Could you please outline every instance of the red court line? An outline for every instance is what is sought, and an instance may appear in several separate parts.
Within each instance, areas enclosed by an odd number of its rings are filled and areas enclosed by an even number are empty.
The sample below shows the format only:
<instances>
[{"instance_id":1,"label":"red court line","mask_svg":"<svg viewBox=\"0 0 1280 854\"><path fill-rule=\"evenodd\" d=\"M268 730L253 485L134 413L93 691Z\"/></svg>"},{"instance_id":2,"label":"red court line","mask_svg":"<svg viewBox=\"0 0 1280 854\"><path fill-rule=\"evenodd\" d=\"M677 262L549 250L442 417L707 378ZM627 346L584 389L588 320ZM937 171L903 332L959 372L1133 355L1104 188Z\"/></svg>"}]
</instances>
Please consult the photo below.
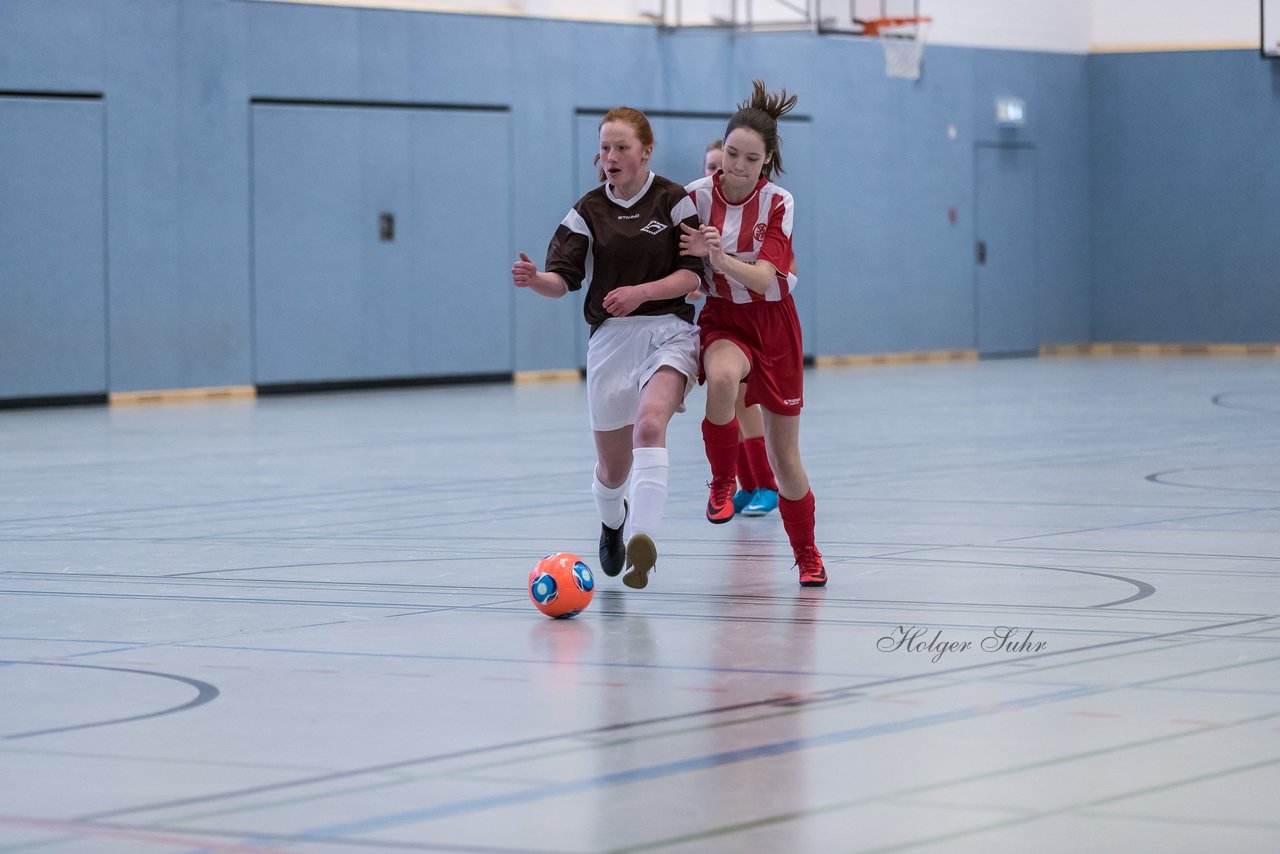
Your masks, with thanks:
<instances>
[{"instance_id":1,"label":"red court line","mask_svg":"<svg viewBox=\"0 0 1280 854\"><path fill-rule=\"evenodd\" d=\"M223 842L211 841L199 836L185 836L132 829L116 826L104 826L80 822L7 815L0 815L0 825L5 825L57 832L86 837L106 837L131 840L159 845L196 848L233 854L296 854L282 849Z\"/></svg>"}]
</instances>

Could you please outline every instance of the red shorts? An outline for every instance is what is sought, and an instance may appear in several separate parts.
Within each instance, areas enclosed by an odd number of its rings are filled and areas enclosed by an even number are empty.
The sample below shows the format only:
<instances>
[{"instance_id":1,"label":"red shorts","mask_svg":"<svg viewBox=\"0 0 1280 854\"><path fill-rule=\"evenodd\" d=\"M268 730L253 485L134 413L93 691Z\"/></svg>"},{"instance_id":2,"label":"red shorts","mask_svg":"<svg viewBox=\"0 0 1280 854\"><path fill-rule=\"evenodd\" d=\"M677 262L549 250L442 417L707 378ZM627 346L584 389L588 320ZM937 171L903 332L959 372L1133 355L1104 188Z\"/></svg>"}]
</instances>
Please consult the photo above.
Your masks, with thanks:
<instances>
[{"instance_id":1,"label":"red shorts","mask_svg":"<svg viewBox=\"0 0 1280 854\"><path fill-rule=\"evenodd\" d=\"M737 304L722 298L708 297L698 319L703 354L714 341L729 340L741 349L750 361L745 402L749 406L758 403L773 414L797 416L803 407L803 350L801 329L793 299L789 295L780 301L765 301ZM705 373L700 370L699 383L705 383Z\"/></svg>"}]
</instances>

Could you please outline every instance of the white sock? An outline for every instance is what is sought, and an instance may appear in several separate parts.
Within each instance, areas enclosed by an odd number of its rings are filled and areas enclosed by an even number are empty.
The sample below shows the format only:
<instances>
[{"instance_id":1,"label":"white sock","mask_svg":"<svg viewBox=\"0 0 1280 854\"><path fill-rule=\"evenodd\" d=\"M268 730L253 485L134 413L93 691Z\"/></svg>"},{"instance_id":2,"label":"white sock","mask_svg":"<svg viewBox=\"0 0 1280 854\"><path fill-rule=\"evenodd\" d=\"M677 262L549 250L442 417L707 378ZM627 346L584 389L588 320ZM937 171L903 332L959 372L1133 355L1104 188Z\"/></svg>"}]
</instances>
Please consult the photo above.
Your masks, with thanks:
<instances>
[{"instance_id":1,"label":"white sock","mask_svg":"<svg viewBox=\"0 0 1280 854\"><path fill-rule=\"evenodd\" d=\"M622 525L625 518L624 500L627 490L626 482L614 488L607 487L599 480L598 475L593 474L592 492L603 524L615 529Z\"/></svg>"},{"instance_id":2,"label":"white sock","mask_svg":"<svg viewBox=\"0 0 1280 854\"><path fill-rule=\"evenodd\" d=\"M668 492L669 455L666 447L634 448L630 481L631 485L630 510L631 519L630 526L632 534L642 532L652 536L656 533L663 513Z\"/></svg>"}]
</instances>

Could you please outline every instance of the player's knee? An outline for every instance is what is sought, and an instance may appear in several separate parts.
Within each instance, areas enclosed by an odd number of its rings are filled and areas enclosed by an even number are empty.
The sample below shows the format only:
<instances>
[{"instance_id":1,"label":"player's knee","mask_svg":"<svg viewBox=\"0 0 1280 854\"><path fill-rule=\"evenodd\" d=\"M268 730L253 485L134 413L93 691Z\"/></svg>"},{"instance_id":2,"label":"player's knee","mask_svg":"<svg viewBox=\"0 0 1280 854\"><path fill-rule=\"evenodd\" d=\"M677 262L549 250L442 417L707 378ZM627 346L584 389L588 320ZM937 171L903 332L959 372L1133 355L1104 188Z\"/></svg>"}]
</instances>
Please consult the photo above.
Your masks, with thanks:
<instances>
[{"instance_id":1,"label":"player's knee","mask_svg":"<svg viewBox=\"0 0 1280 854\"><path fill-rule=\"evenodd\" d=\"M665 446L666 419L650 414L641 414L633 428L633 441L634 447L661 447Z\"/></svg>"},{"instance_id":2,"label":"player's knee","mask_svg":"<svg viewBox=\"0 0 1280 854\"><path fill-rule=\"evenodd\" d=\"M739 383L739 379L732 371L721 369L708 371L706 377L706 383L708 395L713 395L718 399L736 400Z\"/></svg>"},{"instance_id":3,"label":"player's knee","mask_svg":"<svg viewBox=\"0 0 1280 854\"><path fill-rule=\"evenodd\" d=\"M799 482L806 479L806 474L799 455L798 449L786 449L779 452L775 451L769 455L771 465L774 469L776 477L780 480Z\"/></svg>"},{"instance_id":4,"label":"player's knee","mask_svg":"<svg viewBox=\"0 0 1280 854\"><path fill-rule=\"evenodd\" d=\"M597 476L606 486L615 487L627 481L631 466L631 457L629 453L625 458L604 458L598 459L597 468Z\"/></svg>"}]
</instances>

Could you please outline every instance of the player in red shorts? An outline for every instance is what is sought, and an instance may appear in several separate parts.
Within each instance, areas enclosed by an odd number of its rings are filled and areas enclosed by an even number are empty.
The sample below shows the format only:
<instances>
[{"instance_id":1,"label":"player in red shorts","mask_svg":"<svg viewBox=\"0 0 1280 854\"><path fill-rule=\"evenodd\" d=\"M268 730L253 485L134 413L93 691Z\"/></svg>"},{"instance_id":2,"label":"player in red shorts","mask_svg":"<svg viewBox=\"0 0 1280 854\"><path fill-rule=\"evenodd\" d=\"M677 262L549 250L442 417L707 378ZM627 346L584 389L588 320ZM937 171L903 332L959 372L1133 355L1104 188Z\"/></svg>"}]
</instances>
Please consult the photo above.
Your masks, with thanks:
<instances>
[{"instance_id":1,"label":"player in red shorts","mask_svg":"<svg viewBox=\"0 0 1280 854\"><path fill-rule=\"evenodd\" d=\"M779 487L779 510L794 553L801 586L823 587L828 577L814 538L815 502L799 453L799 416L803 403L803 354L801 329L792 294L796 281L793 266L792 233L795 206L791 194L769 179L783 168L776 120L794 107L797 97L768 93L763 82L755 80L751 97L744 101L726 126L722 170L687 186L703 225L696 229L683 225L682 252L705 259L702 286L707 299L698 321L702 350L702 379L707 387L706 416L701 427L712 474L706 516L714 524L732 519L739 429L734 410L738 384L747 383L745 405L760 403L764 410L765 440Z\"/></svg>"},{"instance_id":2,"label":"player in red shorts","mask_svg":"<svg viewBox=\"0 0 1280 854\"><path fill-rule=\"evenodd\" d=\"M749 516L764 516L778 507L778 486L767 456L764 438L763 412L759 404L749 407L745 405L746 384L742 383L739 387L735 405L735 412L739 425L739 438L737 464L737 477L739 488L733 497L734 512ZM721 169L723 161L723 139L716 139L707 145L704 155L704 177L712 176ZM695 294L690 298L701 298L701 294Z\"/></svg>"}]
</instances>

